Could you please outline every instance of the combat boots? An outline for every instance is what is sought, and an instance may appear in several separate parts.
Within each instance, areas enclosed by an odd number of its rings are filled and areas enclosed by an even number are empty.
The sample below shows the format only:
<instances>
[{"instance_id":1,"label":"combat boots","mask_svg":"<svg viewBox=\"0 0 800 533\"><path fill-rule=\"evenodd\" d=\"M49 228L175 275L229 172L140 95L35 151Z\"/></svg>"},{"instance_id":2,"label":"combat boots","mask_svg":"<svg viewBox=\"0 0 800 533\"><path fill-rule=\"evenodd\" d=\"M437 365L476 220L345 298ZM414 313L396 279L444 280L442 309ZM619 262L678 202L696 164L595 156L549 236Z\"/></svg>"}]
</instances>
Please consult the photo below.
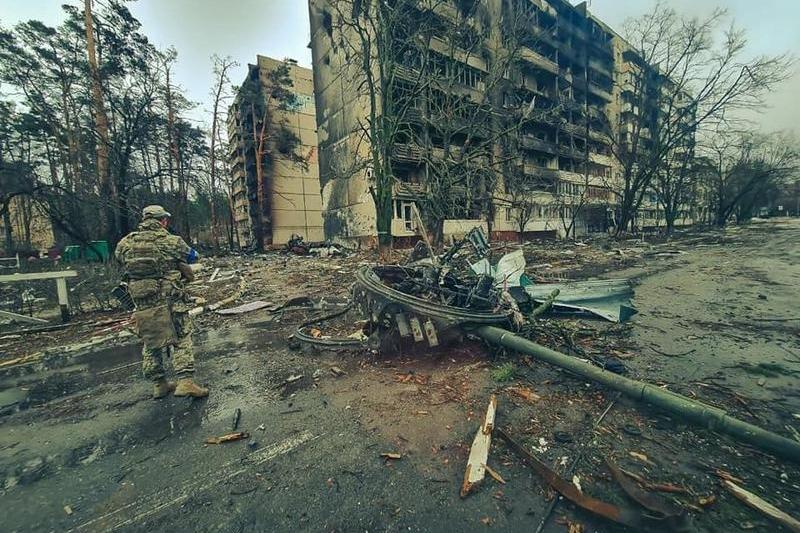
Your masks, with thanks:
<instances>
[{"instance_id":1,"label":"combat boots","mask_svg":"<svg viewBox=\"0 0 800 533\"><path fill-rule=\"evenodd\" d=\"M177 397L182 397L186 396L200 398L208 396L209 390L196 384L191 378L183 378L178 380L174 395Z\"/></svg>"},{"instance_id":2,"label":"combat boots","mask_svg":"<svg viewBox=\"0 0 800 533\"><path fill-rule=\"evenodd\" d=\"M153 392L153 399L160 399L165 397L169 395L169 393L176 390L176 383L172 381L168 381L163 379L155 382Z\"/></svg>"}]
</instances>

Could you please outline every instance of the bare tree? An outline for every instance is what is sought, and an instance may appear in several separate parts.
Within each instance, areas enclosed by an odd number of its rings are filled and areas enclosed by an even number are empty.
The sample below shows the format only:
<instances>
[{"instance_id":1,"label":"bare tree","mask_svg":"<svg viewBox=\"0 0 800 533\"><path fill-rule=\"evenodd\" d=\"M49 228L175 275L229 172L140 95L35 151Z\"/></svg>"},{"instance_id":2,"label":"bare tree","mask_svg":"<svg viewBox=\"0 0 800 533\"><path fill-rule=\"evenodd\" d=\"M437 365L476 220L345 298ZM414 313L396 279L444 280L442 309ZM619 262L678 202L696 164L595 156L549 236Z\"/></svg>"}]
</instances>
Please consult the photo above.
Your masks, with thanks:
<instances>
[{"instance_id":1,"label":"bare tree","mask_svg":"<svg viewBox=\"0 0 800 533\"><path fill-rule=\"evenodd\" d=\"M209 185L212 239L215 247L219 246L218 230L217 195L218 176L217 172L218 146L225 146L224 142L218 145L221 136L220 129L220 105L230 98L230 94L226 94L226 90L230 88L229 70L239 65L229 56L222 58L213 54L212 58L214 79L214 84L211 91L212 101L212 122L210 134L209 167ZM223 162L226 157L222 157Z\"/></svg>"},{"instance_id":2,"label":"bare tree","mask_svg":"<svg viewBox=\"0 0 800 533\"><path fill-rule=\"evenodd\" d=\"M690 157L694 137L701 128L715 127L743 110L761 108L764 104L763 98L778 83L788 78L791 61L787 55L747 58L745 33L731 25L724 33L723 40L714 37L726 20L726 11L718 10L700 20L680 15L664 3L658 3L651 13L626 23L625 30L629 46L623 46L623 61L617 67L622 98L622 125L608 123L607 132L614 154L621 166L621 178L617 191L620 201L618 233L627 230L648 191L655 187L660 193L670 231L687 190L685 157Z\"/></svg>"},{"instance_id":3,"label":"bare tree","mask_svg":"<svg viewBox=\"0 0 800 533\"><path fill-rule=\"evenodd\" d=\"M734 215L738 222L745 222L755 214L756 202L763 199L763 195L767 190L787 184L800 170L800 150L795 138L782 134L759 134L721 131L707 139L700 147L701 157L698 164L698 171L710 193L712 203L711 210L716 225L724 226Z\"/></svg>"}]
</instances>

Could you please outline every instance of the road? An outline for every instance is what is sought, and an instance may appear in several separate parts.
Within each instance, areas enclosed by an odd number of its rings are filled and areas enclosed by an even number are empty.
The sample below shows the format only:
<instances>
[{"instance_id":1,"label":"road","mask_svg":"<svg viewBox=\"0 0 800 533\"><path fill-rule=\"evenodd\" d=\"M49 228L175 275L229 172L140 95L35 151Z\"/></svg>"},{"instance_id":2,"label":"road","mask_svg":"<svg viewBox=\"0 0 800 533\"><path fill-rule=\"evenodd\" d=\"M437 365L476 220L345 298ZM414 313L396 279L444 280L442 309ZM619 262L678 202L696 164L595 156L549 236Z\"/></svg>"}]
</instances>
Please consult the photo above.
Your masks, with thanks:
<instances>
[{"instance_id":1,"label":"road","mask_svg":"<svg viewBox=\"0 0 800 533\"><path fill-rule=\"evenodd\" d=\"M208 400L177 399L150 401L148 385L137 375L138 346L127 342L113 349L98 349L91 357L32 375L3 378L3 394L28 394L28 409L8 410L0 416L0 505L4 510L3 531L531 531L542 521L552 493L506 447L495 443L489 462L506 480L505 485L489 479L464 501L458 496L469 447L491 392L499 395L498 422L559 468L584 450L577 472L586 491L619 503L625 502L603 470L601 458L610 454L648 478L689 486L698 495L715 494L717 503L693 517L698 530L710 531L770 524L722 491L706 467L715 466L735 473L746 485L789 513L800 514L800 469L707 431L622 400L617 401L599 431L590 427L615 394L543 365L518 363L515 385L533 388L542 399L533 404L515 399L489 376L493 367L511 358L470 341L437 353L378 358L371 354L294 349L285 340L305 315L301 311L274 316L262 311L231 319L204 319L195 338L200 380L213 388ZM800 222L758 224L675 244L680 253L650 258L641 266L604 275L637 277L637 315L626 331L636 356L625 360L634 376L726 408L747 420L786 434L785 425L799 428L800 352L797 317L800 288ZM544 531L562 531L571 520L598 531L622 530L560 503ZM238 429L251 433L249 439L218 445L203 444L207 438L231 432L234 409L243 411ZM631 457L631 451L648 457L649 465ZM387 452L402 454L398 461L380 457ZM315 289L322 296L332 291L323 284ZM553 440L557 430L571 439ZM302 379L282 386L288 378L300 375Z\"/></svg>"}]
</instances>

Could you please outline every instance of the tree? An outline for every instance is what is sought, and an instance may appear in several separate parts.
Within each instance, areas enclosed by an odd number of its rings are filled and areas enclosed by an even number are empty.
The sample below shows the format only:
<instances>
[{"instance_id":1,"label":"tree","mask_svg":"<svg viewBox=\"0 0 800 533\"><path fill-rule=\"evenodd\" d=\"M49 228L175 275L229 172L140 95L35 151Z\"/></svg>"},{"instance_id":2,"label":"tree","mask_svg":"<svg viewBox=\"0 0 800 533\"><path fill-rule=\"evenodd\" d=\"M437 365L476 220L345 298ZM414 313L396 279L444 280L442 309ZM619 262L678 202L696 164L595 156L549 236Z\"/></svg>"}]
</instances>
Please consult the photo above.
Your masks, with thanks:
<instances>
[{"instance_id":1,"label":"tree","mask_svg":"<svg viewBox=\"0 0 800 533\"><path fill-rule=\"evenodd\" d=\"M521 168L510 166L504 175L504 183L505 195L496 196L495 201L509 210L508 215L515 225L518 233L518 239L521 244L524 240L524 235L530 222L536 217L540 204L536 202L535 192L531 186L530 181L525 175Z\"/></svg>"},{"instance_id":2,"label":"tree","mask_svg":"<svg viewBox=\"0 0 800 533\"><path fill-rule=\"evenodd\" d=\"M212 124L210 133L209 166L210 211L211 217L212 236L215 248L219 246L218 237L218 224L217 189L218 185L217 160L225 161L226 144L221 142L222 138L220 124L220 106L230 97L226 92L230 87L229 70L239 65L230 56L223 58L213 54L212 59L214 79L214 84L211 91L212 101ZM232 248L232 235L229 235L229 244ZM216 153L221 148L221 154ZM227 171L222 173L227 176Z\"/></svg>"},{"instance_id":3,"label":"tree","mask_svg":"<svg viewBox=\"0 0 800 533\"><path fill-rule=\"evenodd\" d=\"M709 190L712 203L711 211L716 225L723 226L734 216L739 223L747 221L755 214L758 201L763 200L765 193L784 185L800 171L800 150L795 139L784 134L766 134L719 132L700 147L702 155L698 164L700 174Z\"/></svg>"},{"instance_id":4,"label":"tree","mask_svg":"<svg viewBox=\"0 0 800 533\"><path fill-rule=\"evenodd\" d=\"M4 173L25 186L12 194L25 197L23 216L31 217L40 209L50 218L58 243L87 243L100 239L114 243L138 220L143 203L164 202L175 215L176 222L188 233L189 210L186 205L197 180L191 174L203 175L205 162L194 155L206 156L205 135L180 118L190 104L168 77L170 58L159 53L142 33L139 23L121 0L106 0L95 10L64 4L65 22L55 29L35 20L24 22L11 29L0 29L0 79L19 108L2 120L11 125L2 150ZM178 176L178 188L165 186L167 176L171 182Z\"/></svg>"},{"instance_id":5,"label":"tree","mask_svg":"<svg viewBox=\"0 0 800 533\"><path fill-rule=\"evenodd\" d=\"M666 4L658 3L650 14L626 22L625 32L629 45L623 48L623 60L617 67L622 98L621 125L608 123L606 130L613 152L621 167L620 184L614 184L620 201L618 233L627 230L647 193L654 187L660 195L670 232L688 187L687 175L694 137L702 128L714 128L744 110L761 108L764 104L763 97L778 83L788 78L791 62L787 55L747 57L745 33L733 26L724 31L724 39L715 38L726 18L726 11L718 10L700 20L680 15Z\"/></svg>"},{"instance_id":6,"label":"tree","mask_svg":"<svg viewBox=\"0 0 800 533\"><path fill-rule=\"evenodd\" d=\"M94 18L92 12L92 0L84 0L84 12L86 44L89 69L91 77L92 99L94 109L95 129L97 135L96 146L96 165L101 194L109 198L113 203L116 199L117 191L109 174L109 124L98 66L94 35ZM112 227L120 222L118 217L113 216L113 210L107 210L105 224Z\"/></svg>"}]
</instances>

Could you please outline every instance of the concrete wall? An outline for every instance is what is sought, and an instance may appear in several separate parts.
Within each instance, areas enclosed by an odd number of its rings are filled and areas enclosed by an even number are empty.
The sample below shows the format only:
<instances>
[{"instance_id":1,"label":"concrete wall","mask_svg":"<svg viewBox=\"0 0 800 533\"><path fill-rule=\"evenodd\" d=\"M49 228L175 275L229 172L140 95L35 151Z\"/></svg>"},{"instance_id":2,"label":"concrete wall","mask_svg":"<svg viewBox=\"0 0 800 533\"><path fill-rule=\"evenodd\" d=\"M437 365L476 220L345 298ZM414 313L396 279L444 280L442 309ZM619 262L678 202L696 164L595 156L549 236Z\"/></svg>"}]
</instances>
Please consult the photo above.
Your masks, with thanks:
<instances>
[{"instance_id":1,"label":"concrete wall","mask_svg":"<svg viewBox=\"0 0 800 533\"><path fill-rule=\"evenodd\" d=\"M314 68L314 78L319 146L319 163L325 237L334 240L353 240L368 243L376 238L376 218L374 202L369 192L370 171L365 162L369 160L369 146L363 140L358 124L366 117L368 105L363 94L359 94L358 88L364 77L359 64L346 56L345 47L332 48L332 39L326 30L330 21L325 20L324 12L333 13L326 0L309 0L311 28L311 45Z\"/></svg>"}]
</instances>

